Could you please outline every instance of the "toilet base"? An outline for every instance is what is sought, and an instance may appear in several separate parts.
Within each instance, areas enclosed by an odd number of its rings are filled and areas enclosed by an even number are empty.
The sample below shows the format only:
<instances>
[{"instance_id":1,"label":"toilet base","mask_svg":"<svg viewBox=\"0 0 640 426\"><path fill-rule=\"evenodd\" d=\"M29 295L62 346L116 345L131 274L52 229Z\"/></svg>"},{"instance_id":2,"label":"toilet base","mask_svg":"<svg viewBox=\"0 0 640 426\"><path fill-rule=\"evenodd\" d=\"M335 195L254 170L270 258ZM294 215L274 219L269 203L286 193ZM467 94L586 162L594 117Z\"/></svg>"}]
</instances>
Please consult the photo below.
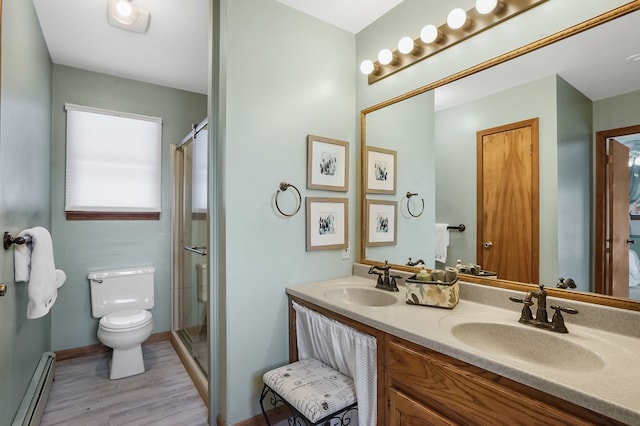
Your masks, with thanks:
<instances>
[{"instance_id":1,"label":"toilet base","mask_svg":"<svg viewBox=\"0 0 640 426\"><path fill-rule=\"evenodd\" d=\"M141 344L128 349L113 349L112 358L110 362L110 374L109 378L113 380L131 376L143 373L145 369L142 353Z\"/></svg>"}]
</instances>

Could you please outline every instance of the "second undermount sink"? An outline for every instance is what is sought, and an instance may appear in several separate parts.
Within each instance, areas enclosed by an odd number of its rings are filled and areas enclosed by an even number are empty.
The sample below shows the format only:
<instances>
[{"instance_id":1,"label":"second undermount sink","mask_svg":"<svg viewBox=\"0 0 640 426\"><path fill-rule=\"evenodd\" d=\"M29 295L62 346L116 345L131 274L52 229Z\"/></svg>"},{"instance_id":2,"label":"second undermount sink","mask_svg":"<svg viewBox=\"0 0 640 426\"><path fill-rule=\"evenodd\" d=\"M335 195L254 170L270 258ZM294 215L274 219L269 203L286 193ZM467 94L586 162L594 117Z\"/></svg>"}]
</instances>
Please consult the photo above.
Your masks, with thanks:
<instances>
[{"instance_id":1,"label":"second undermount sink","mask_svg":"<svg viewBox=\"0 0 640 426\"><path fill-rule=\"evenodd\" d=\"M341 287L328 290L325 292L325 296L329 299L339 302L364 306L380 307L394 304L398 301L394 294L372 288L352 287Z\"/></svg>"},{"instance_id":2,"label":"second undermount sink","mask_svg":"<svg viewBox=\"0 0 640 426\"><path fill-rule=\"evenodd\" d=\"M463 322L452 327L451 332L455 338L461 342L488 354L506 357L515 360L567 372L571 371L580 372L591 372L603 369L606 364L597 354L581 345L575 343L566 338L566 335L558 335L548 331L532 328L518 324L508 324L488 322Z\"/></svg>"}]
</instances>

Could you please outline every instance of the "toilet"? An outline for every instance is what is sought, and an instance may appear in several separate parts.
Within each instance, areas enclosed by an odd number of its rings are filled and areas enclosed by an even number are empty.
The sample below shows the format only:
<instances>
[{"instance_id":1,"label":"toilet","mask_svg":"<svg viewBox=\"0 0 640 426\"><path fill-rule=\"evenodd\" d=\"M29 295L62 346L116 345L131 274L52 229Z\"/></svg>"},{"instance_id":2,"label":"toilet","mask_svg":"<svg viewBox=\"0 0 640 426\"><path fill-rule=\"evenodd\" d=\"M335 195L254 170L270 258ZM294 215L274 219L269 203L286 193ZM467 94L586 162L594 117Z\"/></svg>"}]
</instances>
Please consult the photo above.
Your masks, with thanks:
<instances>
[{"instance_id":1,"label":"toilet","mask_svg":"<svg viewBox=\"0 0 640 426\"><path fill-rule=\"evenodd\" d=\"M112 358L110 364L110 379L117 379L139 374L145 372L141 343L151 335L153 327L152 315L147 309L154 307L154 277L155 269L151 266L134 268L97 271L89 273L92 308L92 314L94 318L100 318L97 334L98 339L105 345L113 349Z\"/></svg>"}]
</instances>

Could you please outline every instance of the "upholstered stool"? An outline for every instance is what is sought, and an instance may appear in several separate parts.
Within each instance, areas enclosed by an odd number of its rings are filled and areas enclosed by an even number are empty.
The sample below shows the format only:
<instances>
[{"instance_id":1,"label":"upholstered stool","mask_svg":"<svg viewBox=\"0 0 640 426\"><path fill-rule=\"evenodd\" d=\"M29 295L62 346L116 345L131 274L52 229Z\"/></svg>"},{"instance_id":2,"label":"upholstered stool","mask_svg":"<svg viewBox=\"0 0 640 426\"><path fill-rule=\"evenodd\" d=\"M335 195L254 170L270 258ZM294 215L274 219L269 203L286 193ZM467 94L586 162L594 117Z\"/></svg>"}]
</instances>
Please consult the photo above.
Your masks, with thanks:
<instances>
[{"instance_id":1,"label":"upholstered stool","mask_svg":"<svg viewBox=\"0 0 640 426\"><path fill-rule=\"evenodd\" d=\"M281 403L288 407L291 413L290 425L336 425L349 424L344 419L347 414L352 411L357 411L357 404L354 384L352 379L315 359L305 359L272 370L264 374L263 378L264 386L261 394L260 403L267 424L272 425L265 410L264 402L269 396L269 402L277 409Z\"/></svg>"}]
</instances>

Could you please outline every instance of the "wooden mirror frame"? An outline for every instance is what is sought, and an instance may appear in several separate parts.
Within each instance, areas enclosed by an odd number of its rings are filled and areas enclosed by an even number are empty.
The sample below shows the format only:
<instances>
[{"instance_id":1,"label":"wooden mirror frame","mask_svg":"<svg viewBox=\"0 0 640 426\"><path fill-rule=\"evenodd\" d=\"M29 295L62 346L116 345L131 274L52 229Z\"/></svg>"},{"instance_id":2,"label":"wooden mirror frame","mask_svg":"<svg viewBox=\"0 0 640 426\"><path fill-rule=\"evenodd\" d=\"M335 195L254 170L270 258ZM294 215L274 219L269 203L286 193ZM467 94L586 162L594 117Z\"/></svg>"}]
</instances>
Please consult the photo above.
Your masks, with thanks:
<instances>
[{"instance_id":1,"label":"wooden mirror frame","mask_svg":"<svg viewBox=\"0 0 640 426\"><path fill-rule=\"evenodd\" d=\"M361 166L366 163L366 129L366 116L370 113L437 88L539 49L633 12L640 10L640 1L634 1L539 40L431 83L362 110L360 114L360 173L361 185L359 197L360 217L360 240L359 255L360 263L383 266L383 262L366 259L364 239L366 232L366 209L364 209L366 194L362 187L362 182L366 182L366 168ZM599 294L552 288L546 288L550 296L636 311L640 311L640 301L617 298ZM464 281L501 288L527 292L531 291L536 285L497 279L485 279L470 275L464 275ZM419 268L396 264L390 264L394 269L412 272L416 272Z\"/></svg>"}]
</instances>

